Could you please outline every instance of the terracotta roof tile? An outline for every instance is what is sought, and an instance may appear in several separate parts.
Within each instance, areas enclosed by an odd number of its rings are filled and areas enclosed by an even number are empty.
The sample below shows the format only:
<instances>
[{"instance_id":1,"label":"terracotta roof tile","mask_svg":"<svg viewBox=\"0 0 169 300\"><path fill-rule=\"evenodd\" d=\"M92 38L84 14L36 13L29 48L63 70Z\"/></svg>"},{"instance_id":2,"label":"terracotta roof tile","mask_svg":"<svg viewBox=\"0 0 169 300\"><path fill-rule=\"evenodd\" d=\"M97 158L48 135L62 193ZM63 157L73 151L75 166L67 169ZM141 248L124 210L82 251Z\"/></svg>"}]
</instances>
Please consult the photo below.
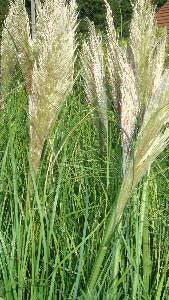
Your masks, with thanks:
<instances>
[{"instance_id":1,"label":"terracotta roof tile","mask_svg":"<svg viewBox=\"0 0 169 300\"><path fill-rule=\"evenodd\" d=\"M155 15L155 16L157 23L158 24L162 26L166 26L169 27L169 1L167 1L159 10Z\"/></svg>"}]
</instances>

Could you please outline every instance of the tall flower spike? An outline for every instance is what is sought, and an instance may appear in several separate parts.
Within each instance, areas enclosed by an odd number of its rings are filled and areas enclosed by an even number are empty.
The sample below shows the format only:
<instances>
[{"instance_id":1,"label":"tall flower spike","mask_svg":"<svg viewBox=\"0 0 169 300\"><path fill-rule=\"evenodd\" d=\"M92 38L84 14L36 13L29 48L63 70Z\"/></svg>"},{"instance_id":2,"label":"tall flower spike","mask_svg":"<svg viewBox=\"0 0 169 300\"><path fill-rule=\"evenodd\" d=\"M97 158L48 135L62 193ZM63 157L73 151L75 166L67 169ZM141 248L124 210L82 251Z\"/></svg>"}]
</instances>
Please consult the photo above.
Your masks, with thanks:
<instances>
[{"instance_id":1,"label":"tall flower spike","mask_svg":"<svg viewBox=\"0 0 169 300\"><path fill-rule=\"evenodd\" d=\"M66 95L73 85L73 75L75 55L75 32L77 24L76 4L75 0L70 1L69 6L65 0L46 0L42 6L38 0L35 1L37 9L36 33L33 40L31 39L29 22L28 17L23 0L16 0L11 5L3 33L2 46L2 74L4 86L6 86L12 73L10 69L15 70L15 63L18 59L25 81L26 87L29 97L30 134L30 160L36 173L37 171L42 151L45 140L54 121L56 114L64 100Z\"/></svg>"},{"instance_id":2,"label":"tall flower spike","mask_svg":"<svg viewBox=\"0 0 169 300\"><path fill-rule=\"evenodd\" d=\"M135 78L133 70L130 64L129 63L128 64L126 51L123 51L123 55L120 59L121 77L121 110L120 117L122 133L123 158L123 173L124 175L128 164L129 158L131 154L131 149L130 149L136 124L137 117L139 110L139 102L138 98Z\"/></svg>"},{"instance_id":3,"label":"tall flower spike","mask_svg":"<svg viewBox=\"0 0 169 300\"><path fill-rule=\"evenodd\" d=\"M108 42L107 46L108 66L109 73L110 77L110 82L113 95L114 104L117 111L119 115L120 124L122 132L123 159L123 172L124 174L127 167L128 159L130 155L130 148L136 123L137 116L139 108L139 103L138 99L136 82L133 70L131 65L128 61L127 54L127 50L120 47L119 44L114 26L112 12L109 5L106 0L105 1L106 8L107 12L106 14L107 26L107 38Z\"/></svg>"},{"instance_id":4,"label":"tall flower spike","mask_svg":"<svg viewBox=\"0 0 169 300\"><path fill-rule=\"evenodd\" d=\"M161 78L160 83L155 93L150 100L144 116L143 123L139 134L137 140L136 148L135 153L135 177L137 178L136 183L143 176L152 163L156 158L165 148L169 140L169 132L168 128L169 116L169 72L167 69Z\"/></svg>"},{"instance_id":5,"label":"tall flower spike","mask_svg":"<svg viewBox=\"0 0 169 300\"><path fill-rule=\"evenodd\" d=\"M97 35L95 29L94 25L90 23L89 27L90 33L89 41L85 41L83 44L83 48L82 53L81 60L83 68L83 75L85 83L85 89L88 103L93 106L97 107L97 113L102 125L104 133L107 129L107 99L104 80L105 80L105 75L103 55L102 42L101 37Z\"/></svg>"},{"instance_id":6,"label":"tall flower spike","mask_svg":"<svg viewBox=\"0 0 169 300\"><path fill-rule=\"evenodd\" d=\"M154 15L155 10L151 5L150 1L141 0L136 2L134 9L133 16L130 28L130 40L129 44L131 48L134 60L135 72L138 88L139 100L144 109L147 104L151 96L155 91L162 73L164 67L165 55L166 36L166 32L164 31L161 37L157 37L156 31L156 27Z\"/></svg>"},{"instance_id":7,"label":"tall flower spike","mask_svg":"<svg viewBox=\"0 0 169 300\"><path fill-rule=\"evenodd\" d=\"M37 59L33 69L32 84L32 92L30 96L29 107L31 129L30 127L30 153L32 164L35 170L37 170L44 142L54 121L56 114L64 100L66 95L73 85L73 76L75 53L75 34L77 17L76 12L76 6L75 1L71 1L69 5L66 5L66 1L56 0L48 0L39 11L37 22L36 38L34 46Z\"/></svg>"}]
</instances>

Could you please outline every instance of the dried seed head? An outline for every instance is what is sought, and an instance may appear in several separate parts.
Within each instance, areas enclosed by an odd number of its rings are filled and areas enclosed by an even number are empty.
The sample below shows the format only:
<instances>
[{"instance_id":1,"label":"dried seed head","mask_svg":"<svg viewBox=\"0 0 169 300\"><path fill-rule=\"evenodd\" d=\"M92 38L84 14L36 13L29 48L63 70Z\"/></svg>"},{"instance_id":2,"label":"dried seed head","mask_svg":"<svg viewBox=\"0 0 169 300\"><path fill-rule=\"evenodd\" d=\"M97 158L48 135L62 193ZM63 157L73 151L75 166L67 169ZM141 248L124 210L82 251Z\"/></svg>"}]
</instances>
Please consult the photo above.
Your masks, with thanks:
<instances>
[{"instance_id":1,"label":"dried seed head","mask_svg":"<svg viewBox=\"0 0 169 300\"><path fill-rule=\"evenodd\" d=\"M65 1L50 0L45 2L44 6L39 10L36 33L36 37L34 45L37 58L33 68L32 85L32 95L30 98L29 107L31 127L30 133L31 143L30 149L31 157L34 167L34 169L37 169L41 153L45 139L55 119L56 113L57 113L67 94L71 89L73 85L73 78L75 54L75 33L77 21L76 6L75 1L71 1L67 6Z\"/></svg>"},{"instance_id":2,"label":"dried seed head","mask_svg":"<svg viewBox=\"0 0 169 300\"><path fill-rule=\"evenodd\" d=\"M141 105L145 108L148 102L152 95L155 91L163 71L165 58L166 36L166 32L164 31L161 37L156 35L156 25L154 15L155 11L150 1L146 0L140 0L142 1L137 1L134 10L130 28L130 39L129 43L132 51L132 55L134 59L133 65L135 66L135 74L137 83L139 99Z\"/></svg>"},{"instance_id":3,"label":"dried seed head","mask_svg":"<svg viewBox=\"0 0 169 300\"><path fill-rule=\"evenodd\" d=\"M75 0L70 1L69 5L66 4L66 0L46 0L43 5L38 5L37 13L36 34L33 40L31 39L29 22L27 13L24 4L23 0L15 0L10 8L3 33L2 48L2 75L4 84L11 79L11 69L15 71L15 60L19 62L25 81L26 87L29 97L30 133L30 157L34 170L37 171L45 139L48 134L57 113L67 94L73 86L73 75L75 55L75 32L77 24L76 4Z\"/></svg>"},{"instance_id":4,"label":"dried seed head","mask_svg":"<svg viewBox=\"0 0 169 300\"><path fill-rule=\"evenodd\" d=\"M123 171L124 175L128 164L128 160L130 156L131 146L134 132L138 114L139 110L139 103L137 91L135 78L133 70L131 66L128 62L127 60L126 51L123 52L123 58L122 56L120 60L121 74L121 119L122 136L123 154Z\"/></svg>"}]
</instances>

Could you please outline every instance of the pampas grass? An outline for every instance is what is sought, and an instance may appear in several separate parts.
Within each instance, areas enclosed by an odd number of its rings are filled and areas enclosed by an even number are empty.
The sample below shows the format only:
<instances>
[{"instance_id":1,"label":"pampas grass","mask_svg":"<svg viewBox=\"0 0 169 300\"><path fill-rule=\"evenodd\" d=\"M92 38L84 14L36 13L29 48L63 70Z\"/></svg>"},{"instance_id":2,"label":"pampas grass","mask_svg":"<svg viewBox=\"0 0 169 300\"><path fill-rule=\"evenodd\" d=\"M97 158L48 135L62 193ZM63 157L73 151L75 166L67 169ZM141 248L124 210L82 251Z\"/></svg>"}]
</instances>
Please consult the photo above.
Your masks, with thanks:
<instances>
[{"instance_id":1,"label":"pampas grass","mask_svg":"<svg viewBox=\"0 0 169 300\"><path fill-rule=\"evenodd\" d=\"M30 135L30 151L32 164L35 170L37 170L43 145L49 131L55 119L56 113L63 102L67 94L71 89L73 85L73 79L75 54L75 40L76 18L76 6L75 1L71 2L69 7L64 2L52 1L47 1L38 13L37 24L37 28L35 48L35 52L38 50L39 55L33 69L32 93L30 97L29 108L31 126Z\"/></svg>"},{"instance_id":2,"label":"pampas grass","mask_svg":"<svg viewBox=\"0 0 169 300\"><path fill-rule=\"evenodd\" d=\"M15 69L16 61L18 61L22 71L25 82L26 89L29 96L30 139L30 161L35 172L37 172L44 143L58 111L66 96L73 86L73 79L75 55L75 35L77 14L76 13L76 2L72 0L68 6L65 1L48 0L42 6L38 5L36 25L33 29L32 36L27 13L23 1L16 0L11 5L2 36L2 74L4 90L6 90L7 83L11 78L12 72L11 68Z\"/></svg>"}]
</instances>

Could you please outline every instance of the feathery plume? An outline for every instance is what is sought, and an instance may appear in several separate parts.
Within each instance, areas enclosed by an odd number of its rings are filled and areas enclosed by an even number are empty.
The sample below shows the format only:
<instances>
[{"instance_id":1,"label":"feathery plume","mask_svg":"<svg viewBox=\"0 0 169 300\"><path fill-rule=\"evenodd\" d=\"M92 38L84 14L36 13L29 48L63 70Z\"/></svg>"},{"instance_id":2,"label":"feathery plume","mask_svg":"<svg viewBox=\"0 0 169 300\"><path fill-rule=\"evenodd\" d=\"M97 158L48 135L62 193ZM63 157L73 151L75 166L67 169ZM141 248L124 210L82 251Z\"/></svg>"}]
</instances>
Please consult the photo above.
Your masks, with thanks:
<instances>
[{"instance_id":1,"label":"feathery plume","mask_svg":"<svg viewBox=\"0 0 169 300\"><path fill-rule=\"evenodd\" d=\"M37 45L39 56L34 66L32 79L32 93L29 104L29 109L31 126L30 133L30 148L31 160L35 170L38 168L40 157L44 142L53 123L60 106L63 102L67 93L69 92L73 85L73 79L75 44L75 39L76 21L77 17L76 12L76 6L75 1L71 1L69 6L65 5L65 1L50 0L45 2L44 6L39 11L37 22L37 33L35 43L35 48Z\"/></svg>"},{"instance_id":2,"label":"feathery plume","mask_svg":"<svg viewBox=\"0 0 169 300\"><path fill-rule=\"evenodd\" d=\"M120 117L122 133L123 158L123 174L125 174L127 168L129 157L130 159L131 150L130 148L132 144L133 136L136 124L138 114L139 110L139 103L136 85L136 82L133 70L130 64L129 63L128 64L126 51L123 51L123 56L121 56L120 61L120 65L121 73L120 78L121 76L121 101L120 106L121 104Z\"/></svg>"},{"instance_id":3,"label":"feathery plume","mask_svg":"<svg viewBox=\"0 0 169 300\"><path fill-rule=\"evenodd\" d=\"M166 32L164 29L162 36L157 37L156 31L156 26L154 14L155 14L155 10L149 1L142 0L136 2L133 13L133 17L131 22L130 31L130 39L129 43L131 48L134 61L135 74L137 82L139 99L140 103L144 110L152 94L156 89L164 67L165 56L166 38Z\"/></svg>"},{"instance_id":4,"label":"feathery plume","mask_svg":"<svg viewBox=\"0 0 169 300\"><path fill-rule=\"evenodd\" d=\"M111 9L109 5L106 0L104 0L106 7L107 33L107 54L108 60L107 60L111 86L113 97L114 104L118 114L119 115L120 125L122 132L123 159L123 171L124 175L127 167L128 160L130 152L130 147L132 143L132 139L136 123L138 111L139 111L139 102L138 98L136 82L134 72L132 67L128 59L127 54L127 50L120 47L114 25L112 13Z\"/></svg>"},{"instance_id":5,"label":"feathery plume","mask_svg":"<svg viewBox=\"0 0 169 300\"><path fill-rule=\"evenodd\" d=\"M10 8L3 34L2 49L2 60L3 70L2 74L4 81L7 80L10 72L11 65L13 66L14 58L18 58L25 81L26 87L29 97L30 134L30 160L36 173L38 168L44 142L54 121L56 115L67 94L73 86L73 75L75 55L75 32L77 24L76 4L75 0L70 1L69 6L65 0L46 0L44 4L40 6L40 2L36 0L37 8L36 32L32 40L29 32L31 32L27 13L23 1L19 0L15 0Z\"/></svg>"}]
</instances>

